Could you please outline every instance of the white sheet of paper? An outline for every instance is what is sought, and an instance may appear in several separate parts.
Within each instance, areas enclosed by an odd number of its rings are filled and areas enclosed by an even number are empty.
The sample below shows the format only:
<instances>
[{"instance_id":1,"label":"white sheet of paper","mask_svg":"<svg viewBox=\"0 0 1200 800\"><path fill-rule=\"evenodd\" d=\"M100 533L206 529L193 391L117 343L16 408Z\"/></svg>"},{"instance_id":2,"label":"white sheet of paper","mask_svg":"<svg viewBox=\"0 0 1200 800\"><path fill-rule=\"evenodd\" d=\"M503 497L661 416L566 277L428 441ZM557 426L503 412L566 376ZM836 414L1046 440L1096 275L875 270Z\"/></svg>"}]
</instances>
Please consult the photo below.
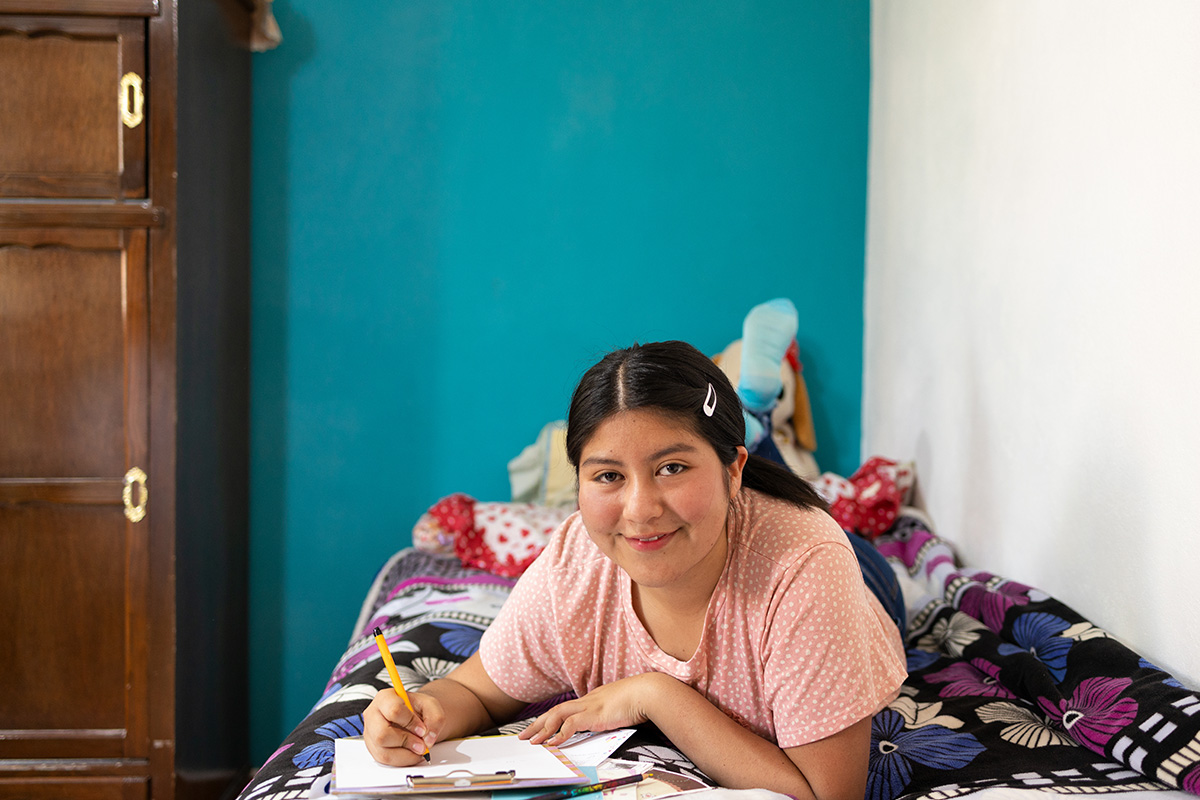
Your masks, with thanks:
<instances>
[{"instance_id":1,"label":"white sheet of paper","mask_svg":"<svg viewBox=\"0 0 1200 800\"><path fill-rule=\"evenodd\" d=\"M558 748L567 757L578 766L583 767L587 766L596 767L607 758L636 731L627 728L601 732L584 732L576 734Z\"/></svg>"},{"instance_id":2,"label":"white sheet of paper","mask_svg":"<svg viewBox=\"0 0 1200 800\"><path fill-rule=\"evenodd\" d=\"M475 774L486 774L515 769L515 781L530 780L560 780L567 782L579 776L546 748L519 739L514 735L478 737L439 742L430 749L431 763L409 767L394 767L380 764L370 755L361 737L335 739L335 784L338 791L351 791L405 787L408 776L442 777L456 770L468 769Z\"/></svg>"}]
</instances>

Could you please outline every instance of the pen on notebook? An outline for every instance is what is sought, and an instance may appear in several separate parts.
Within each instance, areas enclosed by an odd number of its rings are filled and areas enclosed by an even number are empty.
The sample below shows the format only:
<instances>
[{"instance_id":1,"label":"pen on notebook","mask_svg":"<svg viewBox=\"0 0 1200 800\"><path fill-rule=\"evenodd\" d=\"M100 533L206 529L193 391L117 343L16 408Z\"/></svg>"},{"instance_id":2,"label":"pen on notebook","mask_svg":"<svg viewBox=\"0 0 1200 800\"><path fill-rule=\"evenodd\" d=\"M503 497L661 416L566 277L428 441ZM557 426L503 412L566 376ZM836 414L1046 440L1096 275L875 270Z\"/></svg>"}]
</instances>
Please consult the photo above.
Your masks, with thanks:
<instances>
[{"instance_id":1,"label":"pen on notebook","mask_svg":"<svg viewBox=\"0 0 1200 800\"><path fill-rule=\"evenodd\" d=\"M595 792L600 792L605 790L639 782L644 779L644 775L640 773L590 784L570 787L565 789L548 793L531 798L528 800L561 800Z\"/></svg>"},{"instance_id":2,"label":"pen on notebook","mask_svg":"<svg viewBox=\"0 0 1200 800\"><path fill-rule=\"evenodd\" d=\"M380 628L376 626L373 631L376 643L383 658L395 690L411 713L416 714L398 673L389 648ZM431 759L427 745L423 756L427 764Z\"/></svg>"}]
</instances>

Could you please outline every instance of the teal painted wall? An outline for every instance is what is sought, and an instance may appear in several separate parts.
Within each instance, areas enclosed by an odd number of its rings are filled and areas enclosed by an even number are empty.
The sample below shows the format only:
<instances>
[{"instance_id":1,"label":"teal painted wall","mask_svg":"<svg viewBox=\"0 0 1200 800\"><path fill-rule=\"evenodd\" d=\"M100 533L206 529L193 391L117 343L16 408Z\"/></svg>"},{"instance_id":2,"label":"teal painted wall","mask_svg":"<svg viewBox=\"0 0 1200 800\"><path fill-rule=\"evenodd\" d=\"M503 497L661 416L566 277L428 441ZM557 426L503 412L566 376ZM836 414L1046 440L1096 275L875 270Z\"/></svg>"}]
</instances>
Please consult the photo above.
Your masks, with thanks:
<instances>
[{"instance_id":1,"label":"teal painted wall","mask_svg":"<svg viewBox=\"0 0 1200 800\"><path fill-rule=\"evenodd\" d=\"M821 467L847 474L858 466L869 61L869 1L575 0L568 2L426 0L361 4L276 0L284 44L254 59L251 636L252 748L261 762L319 698L375 571L392 552L409 544L416 517L440 497L458 490L490 501L508 499L507 464L547 422L564 416L570 390L583 370L608 349L633 342L681 337L712 353L740 335L740 320L753 304L778 295L793 297L801 312L800 342L815 410Z\"/></svg>"}]
</instances>

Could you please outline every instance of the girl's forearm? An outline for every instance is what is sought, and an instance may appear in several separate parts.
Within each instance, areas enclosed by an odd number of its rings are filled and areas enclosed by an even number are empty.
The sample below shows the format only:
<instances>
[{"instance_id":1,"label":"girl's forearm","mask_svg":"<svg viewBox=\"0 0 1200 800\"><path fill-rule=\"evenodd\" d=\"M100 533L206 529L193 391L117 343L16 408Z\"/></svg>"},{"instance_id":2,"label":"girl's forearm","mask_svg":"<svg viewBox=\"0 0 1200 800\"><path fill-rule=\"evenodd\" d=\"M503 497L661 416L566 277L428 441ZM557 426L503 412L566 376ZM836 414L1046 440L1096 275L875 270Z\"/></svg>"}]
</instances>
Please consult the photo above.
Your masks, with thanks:
<instances>
[{"instance_id":1,"label":"girl's forearm","mask_svg":"<svg viewBox=\"0 0 1200 800\"><path fill-rule=\"evenodd\" d=\"M425 685L418 691L436 697L445 712L444 723L438 734L438 740L443 741L472 735L493 726L495 723L478 697L468 688L452 678L442 678Z\"/></svg>"},{"instance_id":2,"label":"girl's forearm","mask_svg":"<svg viewBox=\"0 0 1200 800\"><path fill-rule=\"evenodd\" d=\"M650 720L700 769L723 787L735 789L763 788L791 795L802 800L815 797L809 782L784 751L774 744L738 724L691 687L665 675L660 675L654 682L646 708Z\"/></svg>"}]
</instances>

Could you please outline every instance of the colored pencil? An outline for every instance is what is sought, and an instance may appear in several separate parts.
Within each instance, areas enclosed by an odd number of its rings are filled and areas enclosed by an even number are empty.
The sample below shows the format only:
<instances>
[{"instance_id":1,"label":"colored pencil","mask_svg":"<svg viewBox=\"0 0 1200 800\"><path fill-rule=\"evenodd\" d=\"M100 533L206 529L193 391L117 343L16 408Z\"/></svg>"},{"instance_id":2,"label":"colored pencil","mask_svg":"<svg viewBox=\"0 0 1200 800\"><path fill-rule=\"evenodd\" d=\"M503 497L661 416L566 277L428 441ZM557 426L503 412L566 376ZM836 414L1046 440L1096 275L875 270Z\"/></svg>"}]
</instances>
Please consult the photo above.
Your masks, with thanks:
<instances>
[{"instance_id":1,"label":"colored pencil","mask_svg":"<svg viewBox=\"0 0 1200 800\"><path fill-rule=\"evenodd\" d=\"M585 794L602 791L613 788L640 782L644 777L641 773L586 785L570 787L565 789L548 793L531 798L528 800L563 800Z\"/></svg>"}]
</instances>

